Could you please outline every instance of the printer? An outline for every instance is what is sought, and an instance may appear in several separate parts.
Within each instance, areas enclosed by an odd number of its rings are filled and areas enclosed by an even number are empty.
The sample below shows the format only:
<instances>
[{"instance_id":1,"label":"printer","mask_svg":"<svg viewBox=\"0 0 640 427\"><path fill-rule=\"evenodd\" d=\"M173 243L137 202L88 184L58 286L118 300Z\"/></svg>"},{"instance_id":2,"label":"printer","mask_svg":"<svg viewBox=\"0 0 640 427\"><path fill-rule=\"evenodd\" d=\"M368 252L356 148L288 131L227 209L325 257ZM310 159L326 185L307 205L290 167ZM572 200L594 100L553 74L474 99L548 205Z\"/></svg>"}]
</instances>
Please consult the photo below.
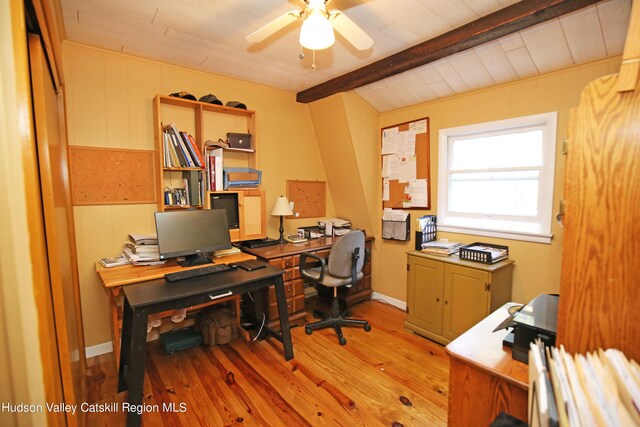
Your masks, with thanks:
<instances>
[{"instance_id":1,"label":"printer","mask_svg":"<svg viewBox=\"0 0 640 427\"><path fill-rule=\"evenodd\" d=\"M512 331L503 342L504 345L512 347L512 358L527 364L530 344L539 338L545 346L555 346L557 327L557 313L559 296L555 294L541 294L530 302L514 313L497 327L495 331L502 329L511 327Z\"/></svg>"}]
</instances>

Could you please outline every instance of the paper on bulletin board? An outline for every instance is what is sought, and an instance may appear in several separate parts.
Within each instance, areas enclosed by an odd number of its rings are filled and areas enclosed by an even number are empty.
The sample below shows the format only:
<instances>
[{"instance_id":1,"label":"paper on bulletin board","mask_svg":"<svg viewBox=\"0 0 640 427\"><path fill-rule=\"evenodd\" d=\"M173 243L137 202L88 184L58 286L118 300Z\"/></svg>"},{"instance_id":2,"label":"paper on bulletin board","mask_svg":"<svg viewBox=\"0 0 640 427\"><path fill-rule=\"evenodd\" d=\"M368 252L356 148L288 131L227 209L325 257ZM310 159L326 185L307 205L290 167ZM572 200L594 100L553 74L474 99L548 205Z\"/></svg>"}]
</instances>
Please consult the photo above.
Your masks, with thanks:
<instances>
[{"instance_id":1,"label":"paper on bulletin board","mask_svg":"<svg viewBox=\"0 0 640 427\"><path fill-rule=\"evenodd\" d=\"M400 135L397 127L395 128L387 129L383 131L382 142L382 149L381 154L384 155L397 153L400 142Z\"/></svg>"},{"instance_id":2,"label":"paper on bulletin board","mask_svg":"<svg viewBox=\"0 0 640 427\"><path fill-rule=\"evenodd\" d=\"M413 156L401 158L400 163L398 170L398 181L401 183L405 183L416 179L416 158L417 157Z\"/></svg>"},{"instance_id":3,"label":"paper on bulletin board","mask_svg":"<svg viewBox=\"0 0 640 427\"><path fill-rule=\"evenodd\" d=\"M427 122L426 119L424 119L409 124L409 129L410 131L414 131L416 135L417 134L426 133L427 126Z\"/></svg>"},{"instance_id":4,"label":"paper on bulletin board","mask_svg":"<svg viewBox=\"0 0 640 427\"><path fill-rule=\"evenodd\" d=\"M405 193L408 197L408 201L403 204L409 204L403 207L428 207L428 192L427 179L411 179L405 189Z\"/></svg>"},{"instance_id":5,"label":"paper on bulletin board","mask_svg":"<svg viewBox=\"0 0 640 427\"><path fill-rule=\"evenodd\" d=\"M400 166L400 158L395 154L391 154L383 156L382 175L383 178L398 179L399 170Z\"/></svg>"},{"instance_id":6,"label":"paper on bulletin board","mask_svg":"<svg viewBox=\"0 0 640 427\"><path fill-rule=\"evenodd\" d=\"M399 134L398 142L397 153L400 157L407 156L415 156L415 143L416 139L415 137L416 133L413 131L406 131Z\"/></svg>"},{"instance_id":7,"label":"paper on bulletin board","mask_svg":"<svg viewBox=\"0 0 640 427\"><path fill-rule=\"evenodd\" d=\"M383 191L382 200L384 201L388 201L390 198L389 178L384 178L383 181Z\"/></svg>"}]
</instances>

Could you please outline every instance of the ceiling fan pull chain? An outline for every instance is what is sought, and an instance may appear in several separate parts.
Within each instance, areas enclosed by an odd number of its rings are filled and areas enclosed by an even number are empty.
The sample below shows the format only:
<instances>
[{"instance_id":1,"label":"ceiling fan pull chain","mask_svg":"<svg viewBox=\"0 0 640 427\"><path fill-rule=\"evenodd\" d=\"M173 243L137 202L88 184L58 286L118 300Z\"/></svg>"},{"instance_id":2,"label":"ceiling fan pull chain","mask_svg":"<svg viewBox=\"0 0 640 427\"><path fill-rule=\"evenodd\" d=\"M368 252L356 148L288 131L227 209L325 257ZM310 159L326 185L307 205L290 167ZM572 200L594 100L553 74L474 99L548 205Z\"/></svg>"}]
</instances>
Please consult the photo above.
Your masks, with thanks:
<instances>
[{"instance_id":1,"label":"ceiling fan pull chain","mask_svg":"<svg viewBox=\"0 0 640 427\"><path fill-rule=\"evenodd\" d=\"M315 54L315 50L313 50L312 53L313 57L312 58L312 70L315 71L316 71Z\"/></svg>"}]
</instances>

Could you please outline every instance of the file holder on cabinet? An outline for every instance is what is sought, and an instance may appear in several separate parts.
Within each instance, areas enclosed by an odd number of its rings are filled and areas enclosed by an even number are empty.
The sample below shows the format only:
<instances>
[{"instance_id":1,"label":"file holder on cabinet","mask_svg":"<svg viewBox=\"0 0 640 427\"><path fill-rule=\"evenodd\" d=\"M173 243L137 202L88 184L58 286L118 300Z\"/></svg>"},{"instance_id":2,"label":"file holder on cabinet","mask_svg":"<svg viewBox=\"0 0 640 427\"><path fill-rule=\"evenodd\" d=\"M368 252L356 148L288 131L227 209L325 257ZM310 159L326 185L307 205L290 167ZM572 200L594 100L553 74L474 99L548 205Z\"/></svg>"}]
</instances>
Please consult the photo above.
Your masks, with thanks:
<instances>
[{"instance_id":1,"label":"file holder on cabinet","mask_svg":"<svg viewBox=\"0 0 640 427\"><path fill-rule=\"evenodd\" d=\"M400 221L382 219L382 238L384 239L391 240L408 241L410 233L410 214L407 214L406 220Z\"/></svg>"},{"instance_id":2,"label":"file holder on cabinet","mask_svg":"<svg viewBox=\"0 0 640 427\"><path fill-rule=\"evenodd\" d=\"M436 240L437 226L437 215L425 215L418 219L418 231L415 232L415 250L422 250L422 244Z\"/></svg>"}]
</instances>

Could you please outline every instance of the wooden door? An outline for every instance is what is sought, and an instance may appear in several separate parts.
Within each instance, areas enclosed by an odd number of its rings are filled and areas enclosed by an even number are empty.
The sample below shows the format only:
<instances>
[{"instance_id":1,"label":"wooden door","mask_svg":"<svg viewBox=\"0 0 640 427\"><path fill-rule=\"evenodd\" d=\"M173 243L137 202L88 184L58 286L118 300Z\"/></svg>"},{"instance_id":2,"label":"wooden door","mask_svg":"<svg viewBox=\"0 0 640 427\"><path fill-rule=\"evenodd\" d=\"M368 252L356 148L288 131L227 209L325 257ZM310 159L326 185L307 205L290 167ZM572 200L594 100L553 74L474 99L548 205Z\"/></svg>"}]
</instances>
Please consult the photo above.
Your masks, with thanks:
<instances>
[{"instance_id":1,"label":"wooden door","mask_svg":"<svg viewBox=\"0 0 640 427\"><path fill-rule=\"evenodd\" d=\"M409 309L407 321L419 327L438 335L442 333L442 318L444 275L444 263L418 257L409 256L408 289L407 302Z\"/></svg>"},{"instance_id":2,"label":"wooden door","mask_svg":"<svg viewBox=\"0 0 640 427\"><path fill-rule=\"evenodd\" d=\"M619 74L598 79L586 86L582 93L579 106L572 116L566 165L564 194L566 206L559 305L557 342L564 345L568 352L582 353L600 348L619 348L630 358L640 361L640 313L638 306L640 299L640 191L640 87L633 92L621 93L616 90Z\"/></svg>"},{"instance_id":3,"label":"wooden door","mask_svg":"<svg viewBox=\"0 0 640 427\"><path fill-rule=\"evenodd\" d=\"M73 405L79 405L83 398L83 379L86 368L81 314L73 214L71 204L68 169L68 151L65 127L62 88L56 88L50 74L39 36L29 35L29 50L34 119L41 192L52 302L64 402ZM81 410L74 415L70 412L65 413L68 425L81 425Z\"/></svg>"},{"instance_id":4,"label":"wooden door","mask_svg":"<svg viewBox=\"0 0 640 427\"><path fill-rule=\"evenodd\" d=\"M443 325L442 335L447 338L453 340L487 316L489 304L489 294L487 286L490 280L487 272L470 268L447 264L444 269L444 292Z\"/></svg>"},{"instance_id":5,"label":"wooden door","mask_svg":"<svg viewBox=\"0 0 640 427\"><path fill-rule=\"evenodd\" d=\"M258 239L266 237L266 210L265 205L264 192L260 190L239 191L240 230L240 240L247 240Z\"/></svg>"}]
</instances>

